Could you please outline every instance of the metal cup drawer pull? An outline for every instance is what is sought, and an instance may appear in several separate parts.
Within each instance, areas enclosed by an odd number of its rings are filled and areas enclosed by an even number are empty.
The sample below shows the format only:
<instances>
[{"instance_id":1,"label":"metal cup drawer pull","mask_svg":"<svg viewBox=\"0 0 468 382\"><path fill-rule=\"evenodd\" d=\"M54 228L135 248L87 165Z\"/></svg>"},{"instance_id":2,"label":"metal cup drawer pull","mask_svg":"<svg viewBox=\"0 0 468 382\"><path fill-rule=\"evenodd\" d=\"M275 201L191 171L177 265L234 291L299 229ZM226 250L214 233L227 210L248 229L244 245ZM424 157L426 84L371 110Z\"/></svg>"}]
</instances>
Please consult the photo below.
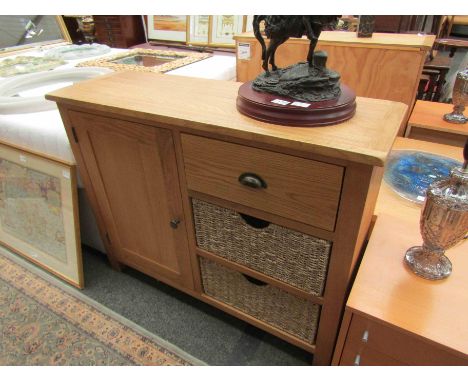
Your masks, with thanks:
<instances>
[{"instance_id":1,"label":"metal cup drawer pull","mask_svg":"<svg viewBox=\"0 0 468 382\"><path fill-rule=\"evenodd\" d=\"M259 176L253 173L244 173L239 176L238 181L243 185L256 189L267 188L267 185L265 181Z\"/></svg>"}]
</instances>

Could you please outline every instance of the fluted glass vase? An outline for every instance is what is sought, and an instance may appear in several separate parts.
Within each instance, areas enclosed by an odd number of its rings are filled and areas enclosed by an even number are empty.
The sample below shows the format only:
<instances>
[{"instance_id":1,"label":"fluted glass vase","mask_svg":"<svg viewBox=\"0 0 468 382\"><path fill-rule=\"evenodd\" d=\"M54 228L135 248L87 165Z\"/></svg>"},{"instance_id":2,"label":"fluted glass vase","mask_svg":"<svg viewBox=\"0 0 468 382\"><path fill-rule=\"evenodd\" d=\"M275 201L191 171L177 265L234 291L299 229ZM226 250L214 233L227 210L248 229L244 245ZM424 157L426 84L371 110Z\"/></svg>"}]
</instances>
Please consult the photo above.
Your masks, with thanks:
<instances>
[{"instance_id":1,"label":"fluted glass vase","mask_svg":"<svg viewBox=\"0 0 468 382\"><path fill-rule=\"evenodd\" d=\"M405 262L414 273L426 279L435 280L444 279L452 273L452 265L450 261L445 255L445 251L458 243L466 236L468 229L468 170L461 168L452 169L450 177L433 183L429 186L420 219L420 229L423 240L423 245L409 248L405 255Z\"/></svg>"}]
</instances>

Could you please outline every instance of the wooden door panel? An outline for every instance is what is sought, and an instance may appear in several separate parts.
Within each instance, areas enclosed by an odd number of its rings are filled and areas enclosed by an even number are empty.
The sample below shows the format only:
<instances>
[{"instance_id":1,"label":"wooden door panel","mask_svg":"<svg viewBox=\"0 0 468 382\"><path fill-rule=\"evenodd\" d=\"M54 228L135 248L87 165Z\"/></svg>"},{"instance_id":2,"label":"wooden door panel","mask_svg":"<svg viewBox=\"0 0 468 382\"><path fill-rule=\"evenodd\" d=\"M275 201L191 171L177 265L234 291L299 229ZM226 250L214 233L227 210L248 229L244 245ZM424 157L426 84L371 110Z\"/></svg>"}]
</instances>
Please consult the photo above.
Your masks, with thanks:
<instances>
[{"instance_id":1,"label":"wooden door panel","mask_svg":"<svg viewBox=\"0 0 468 382\"><path fill-rule=\"evenodd\" d=\"M120 261L136 268L145 270L145 272L156 277L160 275L179 281L186 287L193 287L187 246L185 225L182 219L183 215L174 147L171 131L147 126L125 121L118 121L82 113L70 112L70 116L88 172L93 179L93 187L107 225L106 229L109 234ZM181 220L177 228L171 228L170 223L174 219Z\"/></svg>"}]
</instances>

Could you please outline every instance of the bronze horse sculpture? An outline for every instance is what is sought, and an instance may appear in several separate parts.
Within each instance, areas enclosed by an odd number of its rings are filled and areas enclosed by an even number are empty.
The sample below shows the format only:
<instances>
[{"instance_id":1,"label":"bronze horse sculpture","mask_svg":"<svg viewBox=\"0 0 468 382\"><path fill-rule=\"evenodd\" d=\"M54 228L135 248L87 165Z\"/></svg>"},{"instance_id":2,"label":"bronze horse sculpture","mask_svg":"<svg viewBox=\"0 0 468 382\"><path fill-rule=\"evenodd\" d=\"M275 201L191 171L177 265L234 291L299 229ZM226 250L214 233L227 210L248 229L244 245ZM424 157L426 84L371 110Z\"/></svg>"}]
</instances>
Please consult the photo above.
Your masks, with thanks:
<instances>
[{"instance_id":1,"label":"bronze horse sculpture","mask_svg":"<svg viewBox=\"0 0 468 382\"><path fill-rule=\"evenodd\" d=\"M301 38L305 34L310 41L310 44L307 59L309 66L313 66L313 60L314 52L318 39L323 28L327 25L336 25L339 16L318 16L310 15L306 16L274 15L267 16L263 15L255 15L253 21L253 29L255 37L260 43L262 47L262 67L268 73L270 64L273 71L277 70L275 63L275 53L278 47L285 42L291 37ZM265 35L271 40L267 49L260 31L260 22L265 20Z\"/></svg>"}]
</instances>

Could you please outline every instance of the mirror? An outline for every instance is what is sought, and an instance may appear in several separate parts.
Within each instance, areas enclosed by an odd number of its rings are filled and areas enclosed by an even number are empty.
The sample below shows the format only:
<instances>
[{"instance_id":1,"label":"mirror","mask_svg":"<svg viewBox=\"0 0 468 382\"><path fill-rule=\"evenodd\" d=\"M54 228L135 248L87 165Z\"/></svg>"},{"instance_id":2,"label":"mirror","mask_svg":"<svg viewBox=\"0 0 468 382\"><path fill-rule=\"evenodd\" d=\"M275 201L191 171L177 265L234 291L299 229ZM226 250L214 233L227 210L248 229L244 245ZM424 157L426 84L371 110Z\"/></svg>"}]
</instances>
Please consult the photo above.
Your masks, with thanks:
<instances>
[{"instance_id":1,"label":"mirror","mask_svg":"<svg viewBox=\"0 0 468 382\"><path fill-rule=\"evenodd\" d=\"M132 65L136 65L148 67L153 67L161 65L181 58L181 56L176 56L143 54L138 54L129 56L109 61L118 64Z\"/></svg>"},{"instance_id":2,"label":"mirror","mask_svg":"<svg viewBox=\"0 0 468 382\"><path fill-rule=\"evenodd\" d=\"M105 67L109 68L115 71L125 70L155 72L163 73L211 57L212 54L193 52L162 50L135 48L114 55L83 62L77 64L78 67L82 66Z\"/></svg>"},{"instance_id":3,"label":"mirror","mask_svg":"<svg viewBox=\"0 0 468 382\"><path fill-rule=\"evenodd\" d=\"M0 55L7 52L33 48L41 45L65 42L71 42L71 40L61 16L47 15L0 15Z\"/></svg>"}]
</instances>

